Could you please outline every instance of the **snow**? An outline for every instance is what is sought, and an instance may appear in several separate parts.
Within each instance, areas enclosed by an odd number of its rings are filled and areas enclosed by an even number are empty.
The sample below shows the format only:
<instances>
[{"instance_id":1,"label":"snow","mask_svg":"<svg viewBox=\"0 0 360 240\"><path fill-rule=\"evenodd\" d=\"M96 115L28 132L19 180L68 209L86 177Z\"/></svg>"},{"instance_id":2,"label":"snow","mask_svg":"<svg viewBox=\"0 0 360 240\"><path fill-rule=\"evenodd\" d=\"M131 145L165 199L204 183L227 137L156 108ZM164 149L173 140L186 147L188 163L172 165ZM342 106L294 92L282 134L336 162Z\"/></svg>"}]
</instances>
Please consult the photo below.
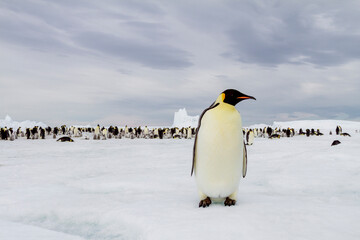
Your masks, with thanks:
<instances>
[{"instance_id":1,"label":"snow","mask_svg":"<svg viewBox=\"0 0 360 240\"><path fill-rule=\"evenodd\" d=\"M178 127L180 128L185 127L189 127L189 126L193 127L197 127L199 118L199 116L189 116L185 108L181 109L178 110L178 111L174 113L174 119L172 127Z\"/></svg>"},{"instance_id":2,"label":"snow","mask_svg":"<svg viewBox=\"0 0 360 240\"><path fill-rule=\"evenodd\" d=\"M5 127L9 128L18 129L20 126L23 130L27 128L32 128L35 126L46 128L47 126L49 126L42 122L38 122L29 120L27 120L20 122L15 121L8 115L6 115L5 119L0 119L0 127Z\"/></svg>"},{"instance_id":3,"label":"snow","mask_svg":"<svg viewBox=\"0 0 360 240\"><path fill-rule=\"evenodd\" d=\"M93 239L105 240L112 239L257 239L344 239L351 240L360 239L360 230L357 225L360 218L360 135L349 131L352 137L329 135L308 137L298 136L291 138L272 139L256 138L253 146L248 146L248 171L246 177L240 183L237 205L226 208L221 202L204 209L197 206L199 201L194 177L190 177L192 157L193 140L180 139L112 139L104 141L84 140L76 138L74 143L61 143L49 138L44 140L26 140L22 138L14 141L0 141L0 239L13 240L33 239L68 240ZM330 146L334 139L339 139L342 143L336 146Z\"/></svg>"}]
</instances>

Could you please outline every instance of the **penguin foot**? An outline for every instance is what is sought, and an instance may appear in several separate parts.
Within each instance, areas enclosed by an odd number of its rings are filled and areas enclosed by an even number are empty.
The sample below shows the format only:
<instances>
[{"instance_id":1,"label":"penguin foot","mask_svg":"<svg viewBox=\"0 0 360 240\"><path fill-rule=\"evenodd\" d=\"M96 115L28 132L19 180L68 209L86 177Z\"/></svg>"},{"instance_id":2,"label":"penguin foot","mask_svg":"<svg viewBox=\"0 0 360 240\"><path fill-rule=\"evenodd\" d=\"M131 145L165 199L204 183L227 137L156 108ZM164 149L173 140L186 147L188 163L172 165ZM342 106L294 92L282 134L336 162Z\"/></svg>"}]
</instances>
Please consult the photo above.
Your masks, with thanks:
<instances>
[{"instance_id":1,"label":"penguin foot","mask_svg":"<svg viewBox=\"0 0 360 240\"><path fill-rule=\"evenodd\" d=\"M202 207L204 208L209 206L211 203L211 199L208 197L204 199L199 202L199 208Z\"/></svg>"},{"instance_id":2,"label":"penguin foot","mask_svg":"<svg viewBox=\"0 0 360 240\"><path fill-rule=\"evenodd\" d=\"M231 206L236 204L236 200L230 199L228 196L225 200L224 205L227 206Z\"/></svg>"}]
</instances>

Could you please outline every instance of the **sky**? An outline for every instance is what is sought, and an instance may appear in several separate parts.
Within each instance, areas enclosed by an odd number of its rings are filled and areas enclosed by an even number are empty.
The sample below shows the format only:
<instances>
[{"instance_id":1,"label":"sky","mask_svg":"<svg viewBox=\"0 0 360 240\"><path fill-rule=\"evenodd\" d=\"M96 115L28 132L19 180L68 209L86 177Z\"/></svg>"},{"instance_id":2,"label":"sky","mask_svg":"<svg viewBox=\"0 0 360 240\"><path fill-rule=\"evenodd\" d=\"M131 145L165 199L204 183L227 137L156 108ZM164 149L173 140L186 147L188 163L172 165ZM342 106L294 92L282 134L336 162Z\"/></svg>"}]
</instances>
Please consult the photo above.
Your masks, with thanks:
<instances>
[{"instance_id":1,"label":"sky","mask_svg":"<svg viewBox=\"0 0 360 240\"><path fill-rule=\"evenodd\" d=\"M220 93L231 87L258 99L240 102L236 107L241 114L244 125L306 119L336 119L360 121L360 1L318 1L220 0L216 1L116 0L92 1L86 0L34 1L0 0L0 118L10 115L15 121L32 120L41 121L50 125L67 124L140 125L159 126L172 124L174 112L185 107L189 115L198 115L214 101Z\"/></svg>"}]
</instances>

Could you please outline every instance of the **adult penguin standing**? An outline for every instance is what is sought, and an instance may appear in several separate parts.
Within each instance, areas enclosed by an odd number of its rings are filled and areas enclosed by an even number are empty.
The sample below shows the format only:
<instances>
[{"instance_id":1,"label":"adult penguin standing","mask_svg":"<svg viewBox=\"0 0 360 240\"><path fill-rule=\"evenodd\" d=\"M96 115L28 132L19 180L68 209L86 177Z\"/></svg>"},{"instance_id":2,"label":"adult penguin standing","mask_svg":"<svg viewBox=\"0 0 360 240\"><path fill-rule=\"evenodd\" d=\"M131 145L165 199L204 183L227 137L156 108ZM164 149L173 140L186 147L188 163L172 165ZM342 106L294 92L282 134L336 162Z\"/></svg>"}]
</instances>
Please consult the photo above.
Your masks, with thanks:
<instances>
[{"instance_id":1,"label":"adult penguin standing","mask_svg":"<svg viewBox=\"0 0 360 240\"><path fill-rule=\"evenodd\" d=\"M193 161L191 175L195 172L196 181L200 198L199 207L206 207L210 205L213 199L225 199L224 204L227 206L235 205L237 197L237 192L240 179L246 176L247 164L247 158L246 149L243 138L241 114L236 110L235 105L243 100L250 99L256 100L254 97L246 95L234 89L228 89L221 93L213 104L208 108L204 110L200 117L197 130L193 151Z\"/></svg>"}]
</instances>

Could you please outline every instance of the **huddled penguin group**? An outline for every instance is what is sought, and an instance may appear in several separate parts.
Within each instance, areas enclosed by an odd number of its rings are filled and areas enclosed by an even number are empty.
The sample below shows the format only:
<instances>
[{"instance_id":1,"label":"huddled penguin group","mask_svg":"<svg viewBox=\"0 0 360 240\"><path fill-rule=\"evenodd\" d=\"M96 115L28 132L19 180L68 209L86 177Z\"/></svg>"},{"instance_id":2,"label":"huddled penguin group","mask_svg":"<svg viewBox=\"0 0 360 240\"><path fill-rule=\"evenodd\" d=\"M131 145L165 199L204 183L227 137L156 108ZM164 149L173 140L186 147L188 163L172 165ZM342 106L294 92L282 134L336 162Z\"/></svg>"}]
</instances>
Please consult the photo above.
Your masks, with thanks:
<instances>
[{"instance_id":1,"label":"huddled penguin group","mask_svg":"<svg viewBox=\"0 0 360 240\"><path fill-rule=\"evenodd\" d=\"M304 130L301 128L297 131L293 128L273 128L269 126L263 128L257 129L259 128L251 129L243 129L243 133L246 138L246 144L251 146L253 142L253 138L262 138L277 139L285 137L304 136L308 137L313 136L321 136L325 134L318 129L316 130L313 128L310 129L308 128ZM337 135L350 137L352 136L348 133L343 133L341 128L339 125L335 130ZM328 135L332 135L332 131L330 131Z\"/></svg>"},{"instance_id":2,"label":"huddled penguin group","mask_svg":"<svg viewBox=\"0 0 360 240\"><path fill-rule=\"evenodd\" d=\"M44 128L36 126L32 128L27 128L24 130L20 127L15 131L11 128L4 127L0 129L0 140L14 140L20 138L33 139L31 140L50 138L61 140L57 138L64 136L88 140L92 139L95 140L120 139L124 138L135 139L141 138L148 139L194 139L196 132L196 128L192 127L186 127L180 128L176 127L170 128L167 127L163 128L150 128L146 126L144 128L140 127L130 127L126 126L123 128L115 126L106 127L98 125L95 127L80 127L61 125L63 126L51 128L51 127Z\"/></svg>"},{"instance_id":3,"label":"huddled penguin group","mask_svg":"<svg viewBox=\"0 0 360 240\"><path fill-rule=\"evenodd\" d=\"M24 129L20 127L16 129L4 127L0 127L0 140L8 140L13 141L19 138L32 139L30 140L51 138L56 139L63 136L68 136L74 138L78 138L88 140L92 139L97 140L105 140L113 138L118 139L126 138L133 139L137 139L141 138L148 139L194 139L196 135L196 128L192 127L184 127L180 128L176 127L171 128L167 127L162 128L138 127L120 127L114 126L106 127L98 125L95 127L79 127L63 125L59 127L48 127L44 128L39 126ZM274 128L270 126L262 128L242 128L242 132L244 139L246 145L252 145L255 138L263 138L276 139L285 137L304 136L310 137L313 136L320 136L325 135L318 129L310 128L306 129L300 128L298 131L293 128ZM334 131L336 135L346 137L352 137L349 133L343 131L341 126L337 126ZM329 131L329 135L333 135L333 131ZM360 131L356 129L355 133L360 133Z\"/></svg>"}]
</instances>

